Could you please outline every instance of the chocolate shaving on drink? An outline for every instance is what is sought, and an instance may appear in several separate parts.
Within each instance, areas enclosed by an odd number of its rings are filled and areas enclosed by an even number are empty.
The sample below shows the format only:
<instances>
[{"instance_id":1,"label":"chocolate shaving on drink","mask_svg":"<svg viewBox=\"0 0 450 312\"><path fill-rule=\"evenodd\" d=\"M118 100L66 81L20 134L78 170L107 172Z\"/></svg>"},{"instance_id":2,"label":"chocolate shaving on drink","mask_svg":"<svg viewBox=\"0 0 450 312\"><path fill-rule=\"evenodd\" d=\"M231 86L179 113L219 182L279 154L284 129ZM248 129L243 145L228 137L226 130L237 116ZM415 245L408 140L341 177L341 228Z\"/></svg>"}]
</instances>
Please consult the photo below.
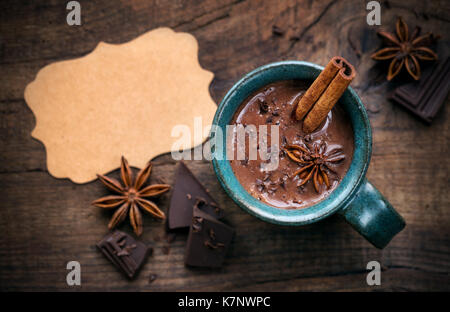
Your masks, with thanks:
<instances>
[{"instance_id":1,"label":"chocolate shaving on drink","mask_svg":"<svg viewBox=\"0 0 450 312\"><path fill-rule=\"evenodd\" d=\"M235 125L242 124L255 125L258 135L263 134L258 130L261 125L267 126L266 120L268 115L273 116L273 111L278 112L270 125L279 125L278 129L279 157L277 169L270 171L265 171L260 169L265 160L261 158L244 162L239 159L230 160L230 164L237 179L248 193L259 201L277 208L286 209L301 209L314 205L329 196L336 188L345 175L350 166L354 149L354 135L352 125L344 103L338 103L327 113L327 119L320 128L312 133L305 133L300 125L304 122L298 121L295 115L298 103L311 85L312 81L308 80L299 79L276 81L261 87L246 98L234 115L230 124ZM261 114L259 105L261 101L270 103L267 114ZM237 149L237 141L230 141L228 147ZM272 138L268 137L268 145L272 144Z\"/></svg>"}]
</instances>

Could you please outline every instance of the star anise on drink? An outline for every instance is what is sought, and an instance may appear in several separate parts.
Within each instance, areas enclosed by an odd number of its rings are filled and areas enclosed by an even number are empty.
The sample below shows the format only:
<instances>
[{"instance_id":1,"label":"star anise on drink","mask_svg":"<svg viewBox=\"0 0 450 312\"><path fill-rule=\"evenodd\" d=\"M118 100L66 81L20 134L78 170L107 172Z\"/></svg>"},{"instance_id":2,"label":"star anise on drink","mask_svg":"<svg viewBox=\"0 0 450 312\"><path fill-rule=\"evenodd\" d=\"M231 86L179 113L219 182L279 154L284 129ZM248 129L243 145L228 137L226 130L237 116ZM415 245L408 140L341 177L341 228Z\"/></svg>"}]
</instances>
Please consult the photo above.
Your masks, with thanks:
<instances>
[{"instance_id":1,"label":"star anise on drink","mask_svg":"<svg viewBox=\"0 0 450 312\"><path fill-rule=\"evenodd\" d=\"M396 34L391 33L384 31L378 31L378 34L387 41L388 46L377 51L370 56L375 60L392 60L389 66L387 80L391 80L400 73L403 67L406 67L407 72L416 80L419 80L421 75L419 60L423 60L432 61L438 58L435 52L431 50L428 46L432 44L437 38L430 33L420 36L421 27L416 27L413 33L410 36L408 27L403 18L399 17L396 24Z\"/></svg>"},{"instance_id":2,"label":"star anise on drink","mask_svg":"<svg viewBox=\"0 0 450 312\"><path fill-rule=\"evenodd\" d=\"M342 151L342 147L335 147L328 151L328 147L325 141L317 141L313 143L311 147L305 144L301 145L297 144L293 144L285 146L286 153L290 159L302 166L291 176L294 177L298 175L301 180L299 187L304 185L309 181L313 181L314 188L319 194L321 185L325 185L328 189L330 186L330 182L329 173L331 172L335 173L333 166L334 166L346 158Z\"/></svg>"},{"instance_id":3,"label":"star anise on drink","mask_svg":"<svg viewBox=\"0 0 450 312\"><path fill-rule=\"evenodd\" d=\"M105 186L120 195L110 195L96 200L92 202L93 205L102 208L110 209L119 207L113 215L108 225L108 229L113 229L119 224L129 215L131 224L136 235L141 236L143 228L142 217L140 210L141 209L160 219L165 219L165 214L158 207L155 203L144 198L152 197L156 197L168 191L171 187L166 184L154 184L143 187L150 175L152 167L151 161L139 172L134 181L132 171L126 159L122 156L120 172L121 174L121 179L124 185L122 186L120 182L115 179L107 177L103 175L97 175L99 179Z\"/></svg>"}]
</instances>

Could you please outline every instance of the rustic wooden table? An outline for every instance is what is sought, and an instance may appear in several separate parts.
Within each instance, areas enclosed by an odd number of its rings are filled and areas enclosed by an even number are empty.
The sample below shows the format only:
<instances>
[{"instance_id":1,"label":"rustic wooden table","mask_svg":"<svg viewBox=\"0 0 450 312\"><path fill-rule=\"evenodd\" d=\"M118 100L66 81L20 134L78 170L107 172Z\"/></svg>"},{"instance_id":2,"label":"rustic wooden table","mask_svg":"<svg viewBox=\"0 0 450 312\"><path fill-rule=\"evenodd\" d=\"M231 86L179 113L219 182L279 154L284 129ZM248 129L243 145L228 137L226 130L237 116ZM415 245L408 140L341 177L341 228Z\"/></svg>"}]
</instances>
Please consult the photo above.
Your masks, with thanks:
<instances>
[{"instance_id":1,"label":"rustic wooden table","mask_svg":"<svg viewBox=\"0 0 450 312\"><path fill-rule=\"evenodd\" d=\"M126 0L80 1L82 8L82 26L72 28L66 24L66 1L31 1L3 0L0 5L0 199L0 290L132 290L155 291L173 290L218 291L240 290L295 291L450 290L450 271L449 112L448 106L441 110L431 126L427 126L400 107L388 101L386 94L395 86L384 81L384 74L368 56L381 45L374 31L379 27L366 25L365 1L216 1L164 1ZM215 177L210 163L206 161L188 161L189 168L203 181L218 201L229 213L228 220L238 231L223 270L200 270L186 268L183 263L186 235L178 235L167 251L163 225L145 215L143 240L154 246L154 252L137 279L128 281L97 251L95 245L107 232L106 227L110 214L90 206L90 202L108 192L98 181L79 186L66 179L55 179L47 173L45 147L30 136L35 120L23 97L24 88L42 67L53 62L82 56L93 50L99 41L121 44L159 25L194 34L199 42L200 65L216 74L209 90L217 103L237 79L255 67L274 61L288 59L306 60L324 65L333 55L342 55L355 65L359 75L352 85L361 97L369 113L373 129L373 155L368 177L406 219L407 227L382 251L374 248L336 215L311 226L287 228L264 223L242 211L227 197ZM382 27L393 30L396 16L403 15L410 26L420 24L424 29L442 35L437 49L440 56L448 53L450 44L450 3L446 1L392 1L382 1ZM172 184L176 163L168 154L156 158L152 180L161 177ZM82 287L70 288L66 283L66 263L71 260L80 261L82 270ZM381 286L367 286L366 281L366 264L373 259L379 261L383 267ZM167 196L159 202L165 211L171 197ZM274 24L285 33L280 36L272 33ZM149 284L149 276L157 273L157 279ZM127 224L121 229L132 232Z\"/></svg>"}]
</instances>

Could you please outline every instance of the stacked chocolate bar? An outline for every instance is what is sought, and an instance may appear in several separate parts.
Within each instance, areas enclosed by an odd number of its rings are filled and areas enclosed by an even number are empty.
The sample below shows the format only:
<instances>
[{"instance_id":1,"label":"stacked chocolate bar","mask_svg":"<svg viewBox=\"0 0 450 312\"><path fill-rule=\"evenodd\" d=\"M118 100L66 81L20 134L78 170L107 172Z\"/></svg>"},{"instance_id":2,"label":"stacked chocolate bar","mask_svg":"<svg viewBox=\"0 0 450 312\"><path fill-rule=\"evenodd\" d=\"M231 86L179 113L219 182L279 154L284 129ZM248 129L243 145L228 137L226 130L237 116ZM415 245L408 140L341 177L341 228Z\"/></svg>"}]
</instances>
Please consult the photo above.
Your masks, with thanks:
<instances>
[{"instance_id":1,"label":"stacked chocolate bar","mask_svg":"<svg viewBox=\"0 0 450 312\"><path fill-rule=\"evenodd\" d=\"M173 192L169 210L167 226L168 230L176 230L189 228L189 233L185 257L185 264L190 266L205 267L218 267L222 266L225 256L234 234L234 229L219 220L224 216L223 211L217 204L203 186L186 166L182 161L177 170L175 186Z\"/></svg>"},{"instance_id":2,"label":"stacked chocolate bar","mask_svg":"<svg viewBox=\"0 0 450 312\"><path fill-rule=\"evenodd\" d=\"M396 102L404 107L420 118L430 124L444 102L450 89L450 58L446 58L446 59L429 68L424 73L420 81L414 82L400 86L394 92L391 98Z\"/></svg>"}]
</instances>

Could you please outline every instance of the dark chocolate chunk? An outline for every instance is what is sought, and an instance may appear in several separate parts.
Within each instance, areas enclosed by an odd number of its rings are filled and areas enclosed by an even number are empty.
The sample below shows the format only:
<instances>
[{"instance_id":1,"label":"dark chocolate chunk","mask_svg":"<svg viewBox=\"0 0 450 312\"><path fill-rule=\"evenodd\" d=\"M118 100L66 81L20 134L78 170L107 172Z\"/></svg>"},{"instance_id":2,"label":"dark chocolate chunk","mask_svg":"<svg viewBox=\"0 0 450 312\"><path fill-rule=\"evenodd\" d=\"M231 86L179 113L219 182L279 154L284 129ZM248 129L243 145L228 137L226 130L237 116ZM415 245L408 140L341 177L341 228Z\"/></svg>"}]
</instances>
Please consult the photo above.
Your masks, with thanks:
<instances>
[{"instance_id":1,"label":"dark chocolate chunk","mask_svg":"<svg viewBox=\"0 0 450 312\"><path fill-rule=\"evenodd\" d=\"M149 280L149 284L153 283L157 278L157 274L152 273L151 275L150 273Z\"/></svg>"},{"instance_id":2,"label":"dark chocolate chunk","mask_svg":"<svg viewBox=\"0 0 450 312\"><path fill-rule=\"evenodd\" d=\"M260 112L260 114L264 114L268 112L269 108L269 107L266 101L262 99L258 99L259 106Z\"/></svg>"},{"instance_id":3,"label":"dark chocolate chunk","mask_svg":"<svg viewBox=\"0 0 450 312\"><path fill-rule=\"evenodd\" d=\"M283 36L285 32L281 28L276 25L273 25L272 28L272 32L274 36Z\"/></svg>"},{"instance_id":4,"label":"dark chocolate chunk","mask_svg":"<svg viewBox=\"0 0 450 312\"><path fill-rule=\"evenodd\" d=\"M168 244L169 242L169 244L173 242L175 240L176 236L176 234L174 233L168 233L166 236L166 240Z\"/></svg>"},{"instance_id":5,"label":"dark chocolate chunk","mask_svg":"<svg viewBox=\"0 0 450 312\"><path fill-rule=\"evenodd\" d=\"M163 254L168 255L170 252L170 246L168 245L164 245L162 248L162 250Z\"/></svg>"},{"instance_id":6,"label":"dark chocolate chunk","mask_svg":"<svg viewBox=\"0 0 450 312\"><path fill-rule=\"evenodd\" d=\"M244 160L240 160L241 164L244 166L248 165L249 159L248 160L247 156L245 156Z\"/></svg>"},{"instance_id":7,"label":"dark chocolate chunk","mask_svg":"<svg viewBox=\"0 0 450 312\"><path fill-rule=\"evenodd\" d=\"M223 210L219 208L217 204L202 185L195 177L182 161L180 163L177 172L175 185L172 194L168 215L167 226L169 230L184 228L188 228L191 224L192 220L192 211L195 204L201 209L216 218L223 218Z\"/></svg>"},{"instance_id":8,"label":"dark chocolate chunk","mask_svg":"<svg viewBox=\"0 0 450 312\"><path fill-rule=\"evenodd\" d=\"M223 263L226 253L234 234L234 229L223 223L201 210L195 207L193 213L192 224L190 228L185 257L185 264L190 266L203 267L221 267Z\"/></svg>"},{"instance_id":9,"label":"dark chocolate chunk","mask_svg":"<svg viewBox=\"0 0 450 312\"><path fill-rule=\"evenodd\" d=\"M391 98L396 102L404 107L425 121L430 123L444 102L450 89L450 58L448 58L444 61L439 63L424 72L420 81L414 82L398 87L394 92Z\"/></svg>"},{"instance_id":10,"label":"dark chocolate chunk","mask_svg":"<svg viewBox=\"0 0 450 312\"><path fill-rule=\"evenodd\" d=\"M146 258L147 258L149 249L146 244L135 240L132 236L120 231L114 231L103 238L97 245L97 246L101 251L116 267L130 278L134 277L142 266Z\"/></svg>"}]
</instances>

